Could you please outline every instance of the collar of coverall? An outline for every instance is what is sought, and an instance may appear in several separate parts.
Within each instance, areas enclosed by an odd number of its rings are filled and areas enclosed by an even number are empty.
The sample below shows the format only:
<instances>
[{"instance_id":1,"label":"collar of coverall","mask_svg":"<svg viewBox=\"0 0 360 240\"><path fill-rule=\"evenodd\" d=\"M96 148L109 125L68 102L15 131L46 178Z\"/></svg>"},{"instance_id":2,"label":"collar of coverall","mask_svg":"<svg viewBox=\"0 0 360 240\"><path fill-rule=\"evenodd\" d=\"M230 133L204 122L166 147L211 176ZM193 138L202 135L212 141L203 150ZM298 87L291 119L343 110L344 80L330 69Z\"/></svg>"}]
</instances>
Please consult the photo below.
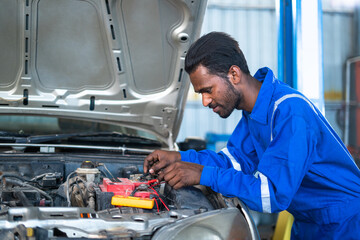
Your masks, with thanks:
<instances>
[{"instance_id":1,"label":"collar of coverall","mask_svg":"<svg viewBox=\"0 0 360 240\"><path fill-rule=\"evenodd\" d=\"M267 67L263 67L265 68L261 68L255 73L254 77L259 81L263 83L261 87L255 104L253 109L251 113L245 111L246 114L251 116L252 119L258 122L263 124L267 124L268 120L268 108L270 107L271 99L273 94L274 88L273 83L276 79L272 71L272 70Z\"/></svg>"}]
</instances>

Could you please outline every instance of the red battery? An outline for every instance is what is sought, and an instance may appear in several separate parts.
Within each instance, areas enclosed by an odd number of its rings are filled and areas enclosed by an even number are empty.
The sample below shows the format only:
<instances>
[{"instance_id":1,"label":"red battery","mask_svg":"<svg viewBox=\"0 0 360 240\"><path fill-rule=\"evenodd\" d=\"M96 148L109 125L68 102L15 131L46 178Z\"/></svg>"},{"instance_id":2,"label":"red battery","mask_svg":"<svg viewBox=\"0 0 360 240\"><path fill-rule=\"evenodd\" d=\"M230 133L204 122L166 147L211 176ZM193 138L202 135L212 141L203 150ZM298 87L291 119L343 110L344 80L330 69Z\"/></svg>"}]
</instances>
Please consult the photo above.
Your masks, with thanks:
<instances>
[{"instance_id":1,"label":"red battery","mask_svg":"<svg viewBox=\"0 0 360 240\"><path fill-rule=\"evenodd\" d=\"M119 182L114 182L107 178L103 178L103 184L100 184L99 186L102 192L112 192L115 194L113 195L129 196L135 189L136 188L142 184L148 185L153 183L157 181L156 179L144 182L132 181L126 178L118 178ZM145 198L150 198L151 191L140 191L140 190L135 192L134 196L136 197Z\"/></svg>"}]
</instances>

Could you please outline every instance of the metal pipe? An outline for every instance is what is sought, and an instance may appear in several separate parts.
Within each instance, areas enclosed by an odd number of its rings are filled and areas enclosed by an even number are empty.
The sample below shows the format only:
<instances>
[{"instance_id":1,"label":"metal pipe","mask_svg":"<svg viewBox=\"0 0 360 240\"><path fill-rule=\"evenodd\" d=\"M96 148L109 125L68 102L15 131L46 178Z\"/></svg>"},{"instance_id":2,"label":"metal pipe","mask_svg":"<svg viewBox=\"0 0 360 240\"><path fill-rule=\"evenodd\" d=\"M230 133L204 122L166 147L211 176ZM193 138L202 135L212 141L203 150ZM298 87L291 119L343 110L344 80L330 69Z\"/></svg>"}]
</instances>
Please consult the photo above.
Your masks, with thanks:
<instances>
[{"instance_id":1,"label":"metal pipe","mask_svg":"<svg viewBox=\"0 0 360 240\"><path fill-rule=\"evenodd\" d=\"M108 150L121 151L124 155L126 151L127 152L137 152L146 154L150 153L154 151L153 149L144 149L136 148L120 147L122 146L116 147L102 146L82 145L77 145L57 144L43 144L13 143L0 143L0 146L24 147L45 147L64 148L85 149L91 149Z\"/></svg>"},{"instance_id":2,"label":"metal pipe","mask_svg":"<svg viewBox=\"0 0 360 240\"><path fill-rule=\"evenodd\" d=\"M352 58L351 58L346 61L346 70L345 89L345 113L344 136L344 142L345 146L348 146L349 142L349 125L350 119L349 121L350 109L350 65L355 62L360 61L360 56Z\"/></svg>"}]
</instances>

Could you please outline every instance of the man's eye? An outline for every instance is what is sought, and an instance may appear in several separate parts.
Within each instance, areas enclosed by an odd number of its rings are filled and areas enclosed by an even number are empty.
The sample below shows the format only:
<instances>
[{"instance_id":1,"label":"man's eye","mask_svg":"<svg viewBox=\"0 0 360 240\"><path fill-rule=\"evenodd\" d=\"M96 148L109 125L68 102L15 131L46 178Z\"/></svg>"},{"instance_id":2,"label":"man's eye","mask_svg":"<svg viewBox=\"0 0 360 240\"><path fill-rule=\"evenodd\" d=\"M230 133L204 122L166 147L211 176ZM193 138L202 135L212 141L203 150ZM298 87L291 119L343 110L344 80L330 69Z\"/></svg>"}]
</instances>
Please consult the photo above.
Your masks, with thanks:
<instances>
[{"instance_id":1,"label":"man's eye","mask_svg":"<svg viewBox=\"0 0 360 240\"><path fill-rule=\"evenodd\" d=\"M212 88L206 88L208 89L203 89L196 93L201 94L207 93L205 94L211 94L212 90Z\"/></svg>"}]
</instances>

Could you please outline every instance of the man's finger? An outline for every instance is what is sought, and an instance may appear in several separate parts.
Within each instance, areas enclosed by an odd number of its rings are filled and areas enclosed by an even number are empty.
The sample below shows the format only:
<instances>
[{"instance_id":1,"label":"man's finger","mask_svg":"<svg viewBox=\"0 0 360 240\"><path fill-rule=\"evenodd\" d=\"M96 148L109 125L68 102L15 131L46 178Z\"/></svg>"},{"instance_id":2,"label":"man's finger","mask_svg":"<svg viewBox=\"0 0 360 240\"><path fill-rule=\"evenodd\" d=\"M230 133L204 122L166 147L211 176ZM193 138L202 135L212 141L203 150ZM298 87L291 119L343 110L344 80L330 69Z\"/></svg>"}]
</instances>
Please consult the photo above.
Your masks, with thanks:
<instances>
[{"instance_id":1,"label":"man's finger","mask_svg":"<svg viewBox=\"0 0 360 240\"><path fill-rule=\"evenodd\" d=\"M145 165L144 166L144 172L147 173L145 172L150 171L148 172L152 174L155 172L151 169L157 161L157 159L154 160L149 162Z\"/></svg>"},{"instance_id":2,"label":"man's finger","mask_svg":"<svg viewBox=\"0 0 360 240\"><path fill-rule=\"evenodd\" d=\"M168 163L165 161L158 161L154 163L151 167L149 171L153 171L153 173L156 173L167 166Z\"/></svg>"},{"instance_id":3,"label":"man's finger","mask_svg":"<svg viewBox=\"0 0 360 240\"><path fill-rule=\"evenodd\" d=\"M164 173L161 171L160 171L156 174L158 174L157 177L156 177L159 182L163 181L164 179Z\"/></svg>"},{"instance_id":4,"label":"man's finger","mask_svg":"<svg viewBox=\"0 0 360 240\"><path fill-rule=\"evenodd\" d=\"M171 186L176 190L179 189L185 186L185 183L184 185L182 181L178 181L175 185Z\"/></svg>"},{"instance_id":5,"label":"man's finger","mask_svg":"<svg viewBox=\"0 0 360 240\"><path fill-rule=\"evenodd\" d=\"M171 180L167 181L169 185L173 187L174 189L178 189L184 186L183 182L182 184L182 179L177 176L174 176Z\"/></svg>"},{"instance_id":6,"label":"man's finger","mask_svg":"<svg viewBox=\"0 0 360 240\"><path fill-rule=\"evenodd\" d=\"M177 165L176 164L172 164L166 167L167 168L162 169L165 175L175 170L175 169Z\"/></svg>"},{"instance_id":7,"label":"man's finger","mask_svg":"<svg viewBox=\"0 0 360 240\"><path fill-rule=\"evenodd\" d=\"M173 165L170 166L163 170L164 178L165 181L168 182L176 176L176 171L174 169Z\"/></svg>"},{"instance_id":8,"label":"man's finger","mask_svg":"<svg viewBox=\"0 0 360 240\"><path fill-rule=\"evenodd\" d=\"M149 169L154 163L154 162L158 160L157 155L156 155L152 153L150 154L144 159L144 163L143 167L144 169L144 173L147 173Z\"/></svg>"}]
</instances>

